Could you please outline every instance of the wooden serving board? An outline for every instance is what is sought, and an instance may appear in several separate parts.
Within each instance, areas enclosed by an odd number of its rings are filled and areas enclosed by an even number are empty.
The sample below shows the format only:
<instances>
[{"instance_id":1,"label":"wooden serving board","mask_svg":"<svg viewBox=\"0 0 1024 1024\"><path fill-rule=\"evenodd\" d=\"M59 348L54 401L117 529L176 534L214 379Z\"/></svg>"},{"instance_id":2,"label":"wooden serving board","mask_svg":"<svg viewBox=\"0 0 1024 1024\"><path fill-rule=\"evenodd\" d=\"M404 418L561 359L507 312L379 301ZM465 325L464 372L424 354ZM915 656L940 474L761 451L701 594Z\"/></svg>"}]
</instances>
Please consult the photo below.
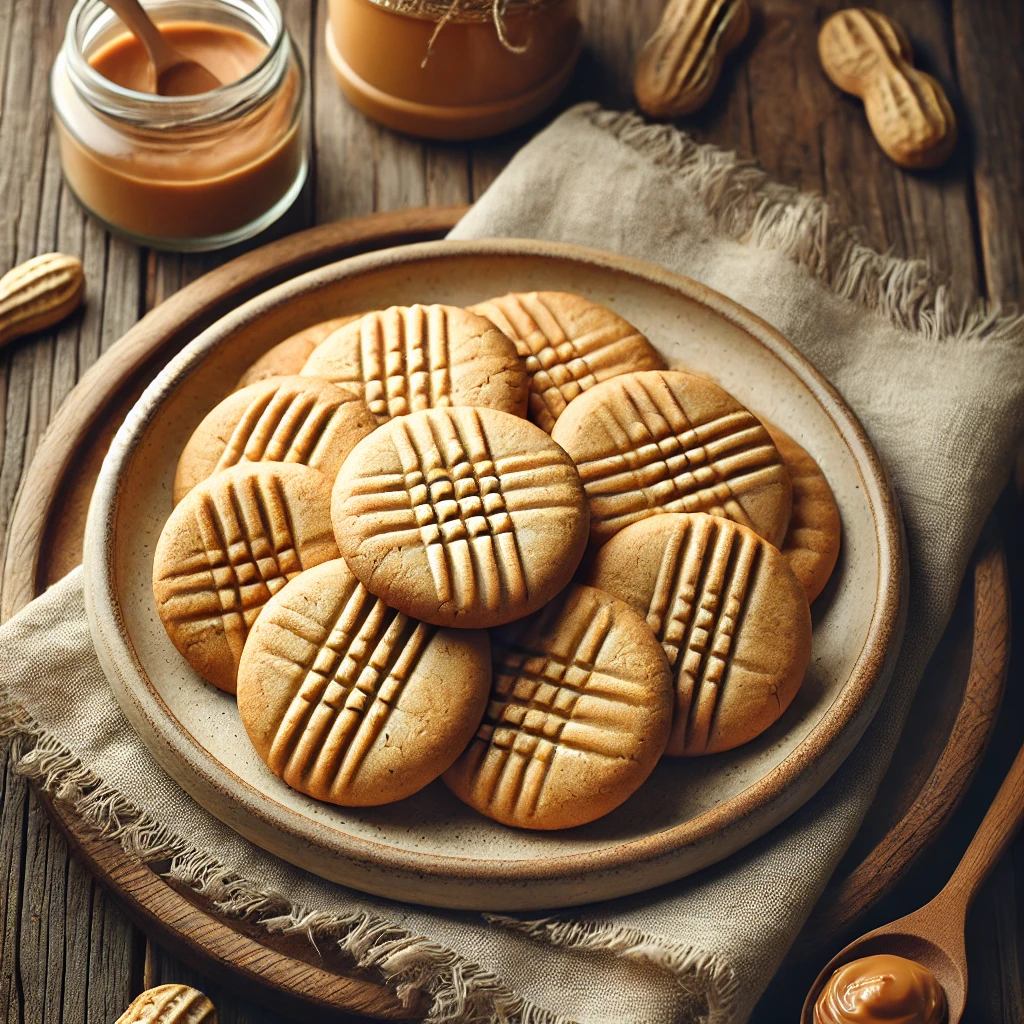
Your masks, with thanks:
<instances>
[{"instance_id":1,"label":"wooden serving board","mask_svg":"<svg viewBox=\"0 0 1024 1024\"><path fill-rule=\"evenodd\" d=\"M66 400L40 442L13 513L0 612L5 620L80 562L85 515L102 458L123 417L156 372L197 333L240 302L300 272L368 250L440 237L456 222L464 207L415 209L342 221L305 231L239 257L183 289L142 319L90 369ZM875 805L797 944L796 956L837 941L904 875L914 860L937 835L963 795L987 746L1002 694L1008 657L1009 593L1005 557L997 529L989 523L975 554L950 626L930 666L911 716L915 727L901 741ZM44 803L89 869L112 890L138 925L170 951L214 980L250 993L256 984L268 1004L288 1014L328 1013L333 1020L360 1015L396 1020L418 1018L423 1007L405 1007L384 987L298 937L280 938L215 916L201 898L160 878L161 864L144 865L111 841L100 839L62 805L44 797Z\"/></svg>"}]
</instances>

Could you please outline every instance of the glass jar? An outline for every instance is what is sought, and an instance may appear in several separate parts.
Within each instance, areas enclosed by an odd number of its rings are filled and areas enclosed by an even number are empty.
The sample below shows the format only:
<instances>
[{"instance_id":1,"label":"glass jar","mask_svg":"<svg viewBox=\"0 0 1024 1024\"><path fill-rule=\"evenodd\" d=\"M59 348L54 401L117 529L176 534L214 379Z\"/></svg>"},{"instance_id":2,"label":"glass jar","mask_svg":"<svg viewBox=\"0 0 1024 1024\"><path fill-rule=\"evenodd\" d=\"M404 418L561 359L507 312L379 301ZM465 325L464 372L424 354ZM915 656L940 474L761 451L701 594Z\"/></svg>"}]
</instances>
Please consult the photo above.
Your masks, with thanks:
<instances>
[{"instance_id":1,"label":"glass jar","mask_svg":"<svg viewBox=\"0 0 1024 1024\"><path fill-rule=\"evenodd\" d=\"M126 32L124 24L99 0L78 0L68 23L65 41L52 70L51 86L62 165L67 184L82 204L113 230L149 247L182 251L210 250L237 243L260 232L284 213L301 191L308 169L308 133L303 70L275 0L157 0L144 6L158 24L195 23L248 34L267 48L256 66L237 80L201 95L178 97L159 96L122 87L100 74L89 61Z\"/></svg>"},{"instance_id":2,"label":"glass jar","mask_svg":"<svg viewBox=\"0 0 1024 1024\"><path fill-rule=\"evenodd\" d=\"M329 20L326 32L326 51L343 91L352 104L385 126L413 135L446 140L467 140L497 134L526 123L553 102L568 84L581 49L582 33L575 0L535 0L504 4L494 16L489 4L484 11L456 5L439 23L437 10L447 10L445 3L414 3L409 0L329 0Z\"/></svg>"}]
</instances>

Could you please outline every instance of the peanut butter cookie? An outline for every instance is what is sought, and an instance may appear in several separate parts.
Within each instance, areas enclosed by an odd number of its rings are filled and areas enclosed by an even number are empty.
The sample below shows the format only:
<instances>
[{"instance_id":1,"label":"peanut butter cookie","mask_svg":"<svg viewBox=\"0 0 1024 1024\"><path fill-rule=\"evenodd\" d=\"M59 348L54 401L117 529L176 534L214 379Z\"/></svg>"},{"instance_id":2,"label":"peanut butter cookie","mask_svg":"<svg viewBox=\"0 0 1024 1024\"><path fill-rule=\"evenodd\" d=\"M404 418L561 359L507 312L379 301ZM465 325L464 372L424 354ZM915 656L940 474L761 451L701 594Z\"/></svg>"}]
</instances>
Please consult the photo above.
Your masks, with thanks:
<instances>
[{"instance_id":1,"label":"peanut butter cookie","mask_svg":"<svg viewBox=\"0 0 1024 1024\"><path fill-rule=\"evenodd\" d=\"M242 721L261 759L288 785L315 798L346 806L376 805L400 800L427 785L454 762L474 734L485 708L491 673L487 631L442 629L410 618L369 594L340 558L304 571L270 600L254 625L245 646L238 674L238 705Z\"/></svg>"},{"instance_id":2,"label":"peanut butter cookie","mask_svg":"<svg viewBox=\"0 0 1024 1024\"><path fill-rule=\"evenodd\" d=\"M212 1002L202 992L182 984L165 984L146 990L136 997L128 1008L114 1024L217 1024L217 1014Z\"/></svg>"},{"instance_id":3,"label":"peanut butter cookie","mask_svg":"<svg viewBox=\"0 0 1024 1024\"><path fill-rule=\"evenodd\" d=\"M294 376L269 378L229 395L208 414L194 432L179 458L174 485L174 500L177 504L197 483L222 470L242 462L284 462L304 464L322 472L332 484L342 463L356 443L374 429L377 423L361 398L361 390L352 385L336 385L311 377Z\"/></svg>"},{"instance_id":4,"label":"peanut butter cookie","mask_svg":"<svg viewBox=\"0 0 1024 1024\"><path fill-rule=\"evenodd\" d=\"M396 307L368 314L335 332L312 353L301 373L321 377L337 383L357 383L365 388L365 400L379 422L426 409L449 406L484 406L524 417L526 413L528 389L526 372L513 343L486 319L460 308L443 305Z\"/></svg>"},{"instance_id":5,"label":"peanut butter cookie","mask_svg":"<svg viewBox=\"0 0 1024 1024\"><path fill-rule=\"evenodd\" d=\"M332 515L339 546L350 567L368 590L402 612L433 624L480 628L502 624L535 611L568 583L587 545L588 516L582 484L570 458L541 430L524 419L487 408L446 408L419 412L391 421L357 444L339 472L332 495Z\"/></svg>"},{"instance_id":6,"label":"peanut butter cookie","mask_svg":"<svg viewBox=\"0 0 1024 1024\"><path fill-rule=\"evenodd\" d=\"M590 505L592 542L602 544L624 527L661 512L704 512L732 519L778 545L783 541L790 514L792 490L782 459L761 422L727 392L705 378L679 371L651 371L620 375L591 388L571 403L553 428L552 438L565 449L577 465Z\"/></svg>"},{"instance_id":7,"label":"peanut butter cookie","mask_svg":"<svg viewBox=\"0 0 1024 1024\"><path fill-rule=\"evenodd\" d=\"M695 755L724 751L751 740L778 719L797 694L808 666L811 647L811 617L805 591L777 549L745 527L720 518L701 514L663 514L636 523L620 531L597 553L587 581L628 602L645 619L664 647L675 681L675 716L666 754Z\"/></svg>"},{"instance_id":8,"label":"peanut butter cookie","mask_svg":"<svg viewBox=\"0 0 1024 1024\"><path fill-rule=\"evenodd\" d=\"M808 599L811 603L821 594L836 565L841 543L841 523L838 508L827 479L815 460L793 439L774 425L765 423L766 427L788 470L793 487L793 506L787 532L781 547L782 553L807 592Z\"/></svg>"},{"instance_id":9,"label":"peanut butter cookie","mask_svg":"<svg viewBox=\"0 0 1024 1024\"><path fill-rule=\"evenodd\" d=\"M202 677L227 692L235 693L237 668L248 631L268 600L300 571L339 555L330 521L330 484L319 471L291 463L244 463L214 475L191 490L170 515L159 538L154 556L153 585L158 612L172 643Z\"/></svg>"},{"instance_id":10,"label":"peanut butter cookie","mask_svg":"<svg viewBox=\"0 0 1024 1024\"><path fill-rule=\"evenodd\" d=\"M645 337L623 318L609 309L575 294L560 292L509 293L470 308L486 318L513 340L530 376L529 418L548 433L569 402L585 390L606 379L627 372L667 368L664 360Z\"/></svg>"},{"instance_id":11,"label":"peanut butter cookie","mask_svg":"<svg viewBox=\"0 0 1024 1024\"><path fill-rule=\"evenodd\" d=\"M482 813L504 824L536 829L567 828L600 818L623 802L645 781L663 752L671 724L671 679L664 653L647 625L627 604L597 589L573 584L535 615L492 632L493 683L484 720L466 751L443 778L459 798Z\"/></svg>"},{"instance_id":12,"label":"peanut butter cookie","mask_svg":"<svg viewBox=\"0 0 1024 1024\"><path fill-rule=\"evenodd\" d=\"M312 352L328 337L341 327L360 318L364 314L354 314L324 321L296 333L274 346L248 368L238 381L235 391L270 377L295 375L299 374Z\"/></svg>"}]
</instances>

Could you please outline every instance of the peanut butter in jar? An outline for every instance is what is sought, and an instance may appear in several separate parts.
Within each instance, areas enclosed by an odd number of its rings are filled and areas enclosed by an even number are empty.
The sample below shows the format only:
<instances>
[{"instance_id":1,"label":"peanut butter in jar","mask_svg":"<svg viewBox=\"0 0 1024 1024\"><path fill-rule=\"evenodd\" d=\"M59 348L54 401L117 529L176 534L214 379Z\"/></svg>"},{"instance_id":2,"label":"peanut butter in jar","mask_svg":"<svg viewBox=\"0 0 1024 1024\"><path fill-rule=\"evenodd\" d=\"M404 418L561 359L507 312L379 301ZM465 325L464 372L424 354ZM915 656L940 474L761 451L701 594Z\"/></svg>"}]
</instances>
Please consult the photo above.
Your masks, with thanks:
<instances>
[{"instance_id":1,"label":"peanut butter in jar","mask_svg":"<svg viewBox=\"0 0 1024 1024\"><path fill-rule=\"evenodd\" d=\"M51 84L62 164L67 183L82 204L115 231L150 247L190 251L218 248L251 237L272 223L290 206L303 186L308 166L308 132L305 113L303 72L274 0L167 0L147 8L173 45L214 73L224 84L218 89L192 96L155 96L145 90L150 87L147 58L141 45L99 0L79 0L70 18L64 45L52 71Z\"/></svg>"},{"instance_id":2,"label":"peanut butter in jar","mask_svg":"<svg viewBox=\"0 0 1024 1024\"><path fill-rule=\"evenodd\" d=\"M581 49L582 33L575 0L504 0L499 6L488 0L329 0L325 48L343 93L354 106L389 128L416 136L446 140L469 140L495 135L524 124L547 108L567 86Z\"/></svg>"}]
</instances>

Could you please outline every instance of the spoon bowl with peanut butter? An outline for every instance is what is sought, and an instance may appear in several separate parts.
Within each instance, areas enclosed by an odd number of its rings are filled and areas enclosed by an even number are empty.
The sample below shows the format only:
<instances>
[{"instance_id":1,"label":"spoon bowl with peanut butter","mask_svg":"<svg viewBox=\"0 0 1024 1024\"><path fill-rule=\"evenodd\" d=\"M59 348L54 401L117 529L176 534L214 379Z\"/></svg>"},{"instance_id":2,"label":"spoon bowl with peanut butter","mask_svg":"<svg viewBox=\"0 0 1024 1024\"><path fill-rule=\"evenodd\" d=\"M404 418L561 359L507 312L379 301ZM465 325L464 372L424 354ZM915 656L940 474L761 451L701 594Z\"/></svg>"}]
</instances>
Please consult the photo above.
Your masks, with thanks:
<instances>
[{"instance_id":1,"label":"spoon bowl with peanut butter","mask_svg":"<svg viewBox=\"0 0 1024 1024\"><path fill-rule=\"evenodd\" d=\"M150 18L138 0L103 0L113 10L142 44L148 56L151 68L149 91L161 96L182 96L197 95L211 91L223 84L219 78L205 66L185 55L172 44Z\"/></svg>"},{"instance_id":2,"label":"spoon bowl with peanut butter","mask_svg":"<svg viewBox=\"0 0 1024 1024\"><path fill-rule=\"evenodd\" d=\"M1024 816L1024 751L1022 747L982 823L950 880L935 898L919 910L861 936L838 953L821 971L808 993L801 1016L801 1024L871 1024L898 1021L902 1024L959 1024L964 1013L968 984L965 930L967 912L982 883L1008 847Z\"/></svg>"}]
</instances>

